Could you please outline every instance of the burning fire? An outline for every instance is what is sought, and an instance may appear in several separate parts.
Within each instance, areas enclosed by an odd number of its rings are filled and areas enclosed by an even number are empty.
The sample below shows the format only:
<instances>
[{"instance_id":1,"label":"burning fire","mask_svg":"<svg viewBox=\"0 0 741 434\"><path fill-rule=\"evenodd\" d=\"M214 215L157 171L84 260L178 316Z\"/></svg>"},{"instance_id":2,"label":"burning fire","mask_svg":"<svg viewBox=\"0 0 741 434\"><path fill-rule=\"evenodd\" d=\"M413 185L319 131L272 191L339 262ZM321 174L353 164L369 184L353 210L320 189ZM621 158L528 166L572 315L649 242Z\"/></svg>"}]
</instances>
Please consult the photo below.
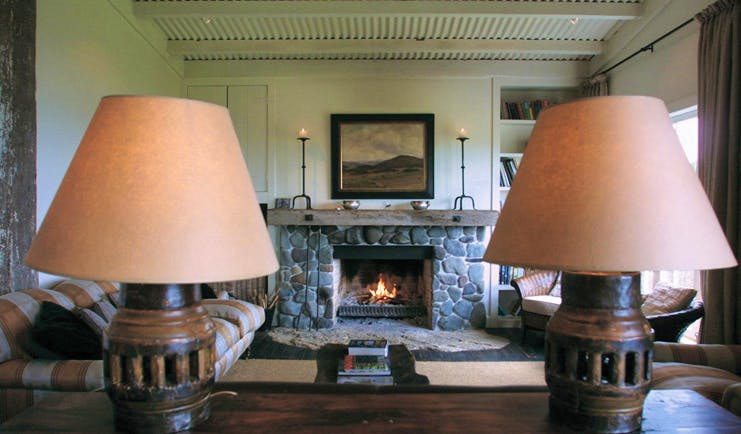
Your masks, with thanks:
<instances>
[{"instance_id":1,"label":"burning fire","mask_svg":"<svg viewBox=\"0 0 741 434\"><path fill-rule=\"evenodd\" d=\"M397 296L397 285L393 284L391 291L386 289L386 285L380 275L376 284L376 289L374 290L371 285L368 288L370 295L367 301L368 304L382 304L391 303Z\"/></svg>"}]
</instances>

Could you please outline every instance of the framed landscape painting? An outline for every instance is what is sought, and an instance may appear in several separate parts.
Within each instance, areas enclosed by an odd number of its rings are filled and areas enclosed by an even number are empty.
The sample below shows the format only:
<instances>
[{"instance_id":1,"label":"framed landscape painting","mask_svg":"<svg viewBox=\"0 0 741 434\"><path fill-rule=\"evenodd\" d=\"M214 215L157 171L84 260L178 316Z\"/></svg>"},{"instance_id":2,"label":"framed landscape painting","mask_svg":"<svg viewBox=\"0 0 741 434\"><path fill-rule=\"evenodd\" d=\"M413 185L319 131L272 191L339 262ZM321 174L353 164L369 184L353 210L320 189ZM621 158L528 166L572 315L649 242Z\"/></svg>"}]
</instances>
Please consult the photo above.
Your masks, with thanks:
<instances>
[{"instance_id":1,"label":"framed landscape painting","mask_svg":"<svg viewBox=\"0 0 741 434\"><path fill-rule=\"evenodd\" d=\"M434 114L332 114L331 121L332 198L343 199L381 199L410 198L429 199L434 197Z\"/></svg>"}]
</instances>

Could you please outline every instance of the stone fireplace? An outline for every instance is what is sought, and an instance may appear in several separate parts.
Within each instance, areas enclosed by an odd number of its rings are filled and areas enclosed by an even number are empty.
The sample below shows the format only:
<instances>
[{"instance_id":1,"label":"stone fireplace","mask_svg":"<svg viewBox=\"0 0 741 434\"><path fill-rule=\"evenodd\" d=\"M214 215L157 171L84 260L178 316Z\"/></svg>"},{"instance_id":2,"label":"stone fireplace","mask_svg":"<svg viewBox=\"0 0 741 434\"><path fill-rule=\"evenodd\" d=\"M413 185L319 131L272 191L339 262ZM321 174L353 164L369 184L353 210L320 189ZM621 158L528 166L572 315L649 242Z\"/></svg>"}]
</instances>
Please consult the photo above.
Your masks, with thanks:
<instances>
[{"instance_id":1,"label":"stone fireplace","mask_svg":"<svg viewBox=\"0 0 741 434\"><path fill-rule=\"evenodd\" d=\"M485 327L486 321L486 292L488 288L488 265L481 262L491 226L496 222L497 211L329 210L296 210L274 209L268 211L268 224L279 227L280 245L278 283L280 287L277 320L279 326L305 329L333 327L340 317L381 317L390 318L415 317L432 330L454 330ZM396 296L376 295L379 287Z\"/></svg>"}]
</instances>

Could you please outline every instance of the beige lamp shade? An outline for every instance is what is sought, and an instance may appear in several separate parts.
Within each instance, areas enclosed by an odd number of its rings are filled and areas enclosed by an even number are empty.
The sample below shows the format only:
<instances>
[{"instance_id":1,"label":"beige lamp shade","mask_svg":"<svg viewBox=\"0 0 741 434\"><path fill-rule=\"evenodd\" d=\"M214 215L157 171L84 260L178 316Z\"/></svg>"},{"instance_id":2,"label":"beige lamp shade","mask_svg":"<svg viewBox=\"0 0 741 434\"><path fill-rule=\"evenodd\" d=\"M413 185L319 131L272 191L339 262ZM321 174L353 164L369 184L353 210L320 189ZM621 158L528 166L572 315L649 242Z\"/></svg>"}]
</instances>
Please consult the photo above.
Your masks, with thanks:
<instances>
[{"instance_id":1,"label":"beige lamp shade","mask_svg":"<svg viewBox=\"0 0 741 434\"><path fill-rule=\"evenodd\" d=\"M26 258L26 264L41 271L76 278L143 283L195 283L244 279L268 274L277 270L277 261L227 108L207 103L177 98L138 96L112 96L103 98L95 113Z\"/></svg>"},{"instance_id":2,"label":"beige lamp shade","mask_svg":"<svg viewBox=\"0 0 741 434\"><path fill-rule=\"evenodd\" d=\"M737 265L735 259L697 176L686 159L663 102L654 98L634 96L610 96L585 99L558 105L543 111L537 120L484 258L487 262L537 268L588 271L688 270L723 268Z\"/></svg>"}]
</instances>

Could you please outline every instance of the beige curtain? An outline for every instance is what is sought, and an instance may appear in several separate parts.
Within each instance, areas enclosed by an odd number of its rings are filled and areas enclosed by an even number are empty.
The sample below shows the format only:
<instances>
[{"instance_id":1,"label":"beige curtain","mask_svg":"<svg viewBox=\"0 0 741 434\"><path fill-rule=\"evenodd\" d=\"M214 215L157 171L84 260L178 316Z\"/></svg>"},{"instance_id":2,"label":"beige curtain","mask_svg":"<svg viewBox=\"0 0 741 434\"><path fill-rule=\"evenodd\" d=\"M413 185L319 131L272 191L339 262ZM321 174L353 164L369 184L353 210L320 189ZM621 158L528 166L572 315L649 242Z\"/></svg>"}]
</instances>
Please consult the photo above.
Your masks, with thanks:
<instances>
[{"instance_id":1,"label":"beige curtain","mask_svg":"<svg viewBox=\"0 0 741 434\"><path fill-rule=\"evenodd\" d=\"M606 74L600 74L582 83L580 87L581 96L585 97L602 96L606 96L609 92L607 78Z\"/></svg>"},{"instance_id":2,"label":"beige curtain","mask_svg":"<svg viewBox=\"0 0 741 434\"><path fill-rule=\"evenodd\" d=\"M741 0L719 0L695 16L701 24L699 44L698 73L699 88L698 93L699 145L698 173L733 250L738 259L740 242L739 217L741 213L741 196L739 191L741 134ZM739 267L727 269L702 272L702 287L706 310L702 333L702 343L741 344L741 290Z\"/></svg>"}]
</instances>

